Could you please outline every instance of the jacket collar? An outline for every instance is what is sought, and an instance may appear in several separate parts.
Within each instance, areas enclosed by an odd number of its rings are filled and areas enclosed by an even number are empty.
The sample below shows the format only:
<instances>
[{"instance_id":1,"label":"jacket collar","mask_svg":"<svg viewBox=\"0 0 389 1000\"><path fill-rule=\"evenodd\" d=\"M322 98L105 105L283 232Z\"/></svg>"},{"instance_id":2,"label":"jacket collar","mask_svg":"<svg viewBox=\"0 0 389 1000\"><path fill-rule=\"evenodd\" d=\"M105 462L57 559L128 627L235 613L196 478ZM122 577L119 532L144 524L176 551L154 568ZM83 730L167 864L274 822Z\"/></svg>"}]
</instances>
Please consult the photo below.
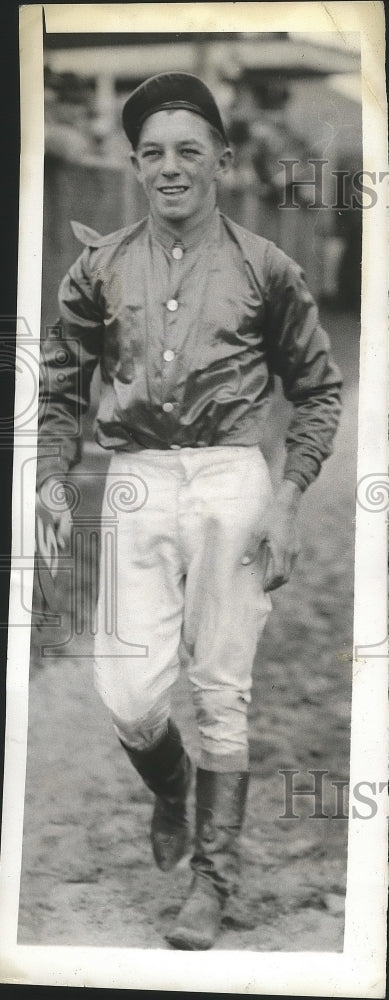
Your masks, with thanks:
<instances>
[{"instance_id":1,"label":"jacket collar","mask_svg":"<svg viewBox=\"0 0 389 1000\"><path fill-rule=\"evenodd\" d=\"M219 221L219 211L215 208L212 214L205 219L198 223L188 232L182 235L176 231L163 220L150 215L149 218L149 226L152 236L167 249L171 250L174 245L177 244L183 247L184 251L191 249L199 245L210 236L216 233Z\"/></svg>"}]
</instances>

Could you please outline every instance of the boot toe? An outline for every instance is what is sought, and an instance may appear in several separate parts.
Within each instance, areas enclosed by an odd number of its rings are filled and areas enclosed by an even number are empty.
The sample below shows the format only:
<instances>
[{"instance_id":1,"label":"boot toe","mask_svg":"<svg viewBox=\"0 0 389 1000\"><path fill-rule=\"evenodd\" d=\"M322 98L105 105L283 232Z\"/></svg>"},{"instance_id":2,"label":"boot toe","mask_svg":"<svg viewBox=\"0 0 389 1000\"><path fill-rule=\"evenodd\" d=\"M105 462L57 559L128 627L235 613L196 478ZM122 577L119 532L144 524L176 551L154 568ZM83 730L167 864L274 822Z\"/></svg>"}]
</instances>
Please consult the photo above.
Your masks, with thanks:
<instances>
[{"instance_id":1,"label":"boot toe","mask_svg":"<svg viewBox=\"0 0 389 1000\"><path fill-rule=\"evenodd\" d=\"M192 888L188 899L179 914L174 924L165 935L165 939L176 949L187 950L208 950L213 946L220 930L222 914L222 902L217 892L210 885L204 888L195 884Z\"/></svg>"},{"instance_id":2,"label":"boot toe","mask_svg":"<svg viewBox=\"0 0 389 1000\"><path fill-rule=\"evenodd\" d=\"M197 951L198 950L209 950L214 945L214 937L207 938L203 935L194 933L194 931L184 927L176 927L166 934L165 939L171 946L177 950Z\"/></svg>"},{"instance_id":3,"label":"boot toe","mask_svg":"<svg viewBox=\"0 0 389 1000\"><path fill-rule=\"evenodd\" d=\"M152 845L154 858L157 865L161 871L168 872L172 870L185 855L189 849L189 831L181 828L167 833L153 832L152 839Z\"/></svg>"},{"instance_id":4,"label":"boot toe","mask_svg":"<svg viewBox=\"0 0 389 1000\"><path fill-rule=\"evenodd\" d=\"M179 811L169 808L168 804L161 799L157 799L155 804L151 828L151 840L154 857L157 865L163 872L170 872L187 852L190 845L189 830L185 808L181 805Z\"/></svg>"}]
</instances>

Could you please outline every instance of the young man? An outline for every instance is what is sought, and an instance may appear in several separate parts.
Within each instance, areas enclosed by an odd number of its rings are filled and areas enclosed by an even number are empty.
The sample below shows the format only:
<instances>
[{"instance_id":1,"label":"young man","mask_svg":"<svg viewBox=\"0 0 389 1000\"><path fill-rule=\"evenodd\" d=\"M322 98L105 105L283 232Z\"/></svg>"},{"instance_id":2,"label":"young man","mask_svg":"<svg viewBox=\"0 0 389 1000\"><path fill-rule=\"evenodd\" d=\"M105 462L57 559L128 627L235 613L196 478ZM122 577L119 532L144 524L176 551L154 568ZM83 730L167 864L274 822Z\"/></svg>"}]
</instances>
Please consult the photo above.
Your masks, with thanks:
<instances>
[{"instance_id":1,"label":"young man","mask_svg":"<svg viewBox=\"0 0 389 1000\"><path fill-rule=\"evenodd\" d=\"M156 797L151 832L155 860L162 870L170 871L187 850L190 842L185 805L192 770L177 727L170 718L170 692L179 672L179 645L185 647L202 752L196 776L196 829L189 897L166 939L177 948L209 949L217 938L227 897L236 891L239 878L239 834L242 826L248 783L247 711L254 654L271 605L268 592L288 581L297 553L295 521L302 492L314 480L331 449L340 413L341 378L299 267L273 245L222 216L216 208L216 184L230 165L231 153L217 106L206 85L190 74L166 73L148 80L129 97L123 112L124 129L132 145L131 162L151 204L148 217L137 225L103 237L79 225L76 230L85 247L60 286L60 311L68 359L58 357L58 341L49 338L43 349L44 370L42 444L56 440L62 447L55 462L41 454L37 469L40 493L65 476L78 457L76 443L70 432L77 408L87 408L92 371L100 362L103 387L95 425L98 443L113 451L102 514L109 512L111 481L143 484L145 502L118 511L116 634L102 627L106 582L102 573L97 620L95 675L97 688L111 713L115 730L132 763ZM286 440L287 455L283 482L275 498L260 445L267 419L275 372L281 376L285 395L294 405ZM147 647L148 656L123 655L123 641ZM56 518L60 545L70 533L69 515Z\"/></svg>"}]
</instances>

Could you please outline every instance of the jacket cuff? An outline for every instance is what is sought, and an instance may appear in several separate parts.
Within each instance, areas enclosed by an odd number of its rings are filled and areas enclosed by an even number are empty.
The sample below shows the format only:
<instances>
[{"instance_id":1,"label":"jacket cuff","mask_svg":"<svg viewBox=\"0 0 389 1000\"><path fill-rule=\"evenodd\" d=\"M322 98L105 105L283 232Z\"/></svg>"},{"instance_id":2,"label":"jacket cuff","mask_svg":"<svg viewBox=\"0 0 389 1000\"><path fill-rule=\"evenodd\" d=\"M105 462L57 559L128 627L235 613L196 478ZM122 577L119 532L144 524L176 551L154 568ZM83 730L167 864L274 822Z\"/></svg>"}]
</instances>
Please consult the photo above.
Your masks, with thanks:
<instances>
[{"instance_id":1,"label":"jacket cuff","mask_svg":"<svg viewBox=\"0 0 389 1000\"><path fill-rule=\"evenodd\" d=\"M293 482L298 485L302 492L304 492L309 484L306 479L301 473L292 471L287 473L285 471L283 478L284 480L288 480Z\"/></svg>"},{"instance_id":2,"label":"jacket cuff","mask_svg":"<svg viewBox=\"0 0 389 1000\"><path fill-rule=\"evenodd\" d=\"M307 488L318 476L321 468L321 463L317 460L297 455L296 453L291 453L286 459L283 478L290 480L298 485L304 493Z\"/></svg>"}]
</instances>

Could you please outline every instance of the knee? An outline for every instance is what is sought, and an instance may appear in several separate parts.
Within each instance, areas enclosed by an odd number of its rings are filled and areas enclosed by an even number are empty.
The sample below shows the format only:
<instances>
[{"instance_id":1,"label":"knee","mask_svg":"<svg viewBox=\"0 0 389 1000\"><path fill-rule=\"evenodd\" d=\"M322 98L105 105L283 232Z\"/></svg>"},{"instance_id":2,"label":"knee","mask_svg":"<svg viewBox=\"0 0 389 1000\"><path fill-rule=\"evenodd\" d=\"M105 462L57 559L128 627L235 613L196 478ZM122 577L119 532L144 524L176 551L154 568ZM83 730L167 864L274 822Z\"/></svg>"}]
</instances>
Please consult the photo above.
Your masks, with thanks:
<instances>
[{"instance_id":1,"label":"knee","mask_svg":"<svg viewBox=\"0 0 389 1000\"><path fill-rule=\"evenodd\" d=\"M95 661L94 680L95 688L109 712L117 735L122 741L130 746L148 746L163 731L170 713L170 688L150 684L142 673L136 674L119 667L115 675L111 665Z\"/></svg>"},{"instance_id":2,"label":"knee","mask_svg":"<svg viewBox=\"0 0 389 1000\"><path fill-rule=\"evenodd\" d=\"M227 733L243 736L247 731L247 716L250 692L241 692L232 688L225 687L216 690L194 689L194 703L197 723L201 734L212 733L225 737Z\"/></svg>"},{"instance_id":3,"label":"knee","mask_svg":"<svg viewBox=\"0 0 389 1000\"><path fill-rule=\"evenodd\" d=\"M232 688L225 687L217 690L197 690L195 694L195 707L201 748L200 766L208 770L223 771L247 770L249 761L248 748L248 730L247 709L250 698L249 692L241 692Z\"/></svg>"},{"instance_id":4,"label":"knee","mask_svg":"<svg viewBox=\"0 0 389 1000\"><path fill-rule=\"evenodd\" d=\"M194 702L198 721L202 721L205 724L211 724L218 720L224 720L232 714L247 715L248 706L251 700L250 690L242 690L227 686L222 686L210 689L197 687L195 686L193 690Z\"/></svg>"},{"instance_id":5,"label":"knee","mask_svg":"<svg viewBox=\"0 0 389 1000\"><path fill-rule=\"evenodd\" d=\"M111 711L111 717L114 729L119 739L131 749L141 750L148 750L160 740L166 731L169 715L169 704L162 700L150 708L145 714L122 717Z\"/></svg>"}]
</instances>

